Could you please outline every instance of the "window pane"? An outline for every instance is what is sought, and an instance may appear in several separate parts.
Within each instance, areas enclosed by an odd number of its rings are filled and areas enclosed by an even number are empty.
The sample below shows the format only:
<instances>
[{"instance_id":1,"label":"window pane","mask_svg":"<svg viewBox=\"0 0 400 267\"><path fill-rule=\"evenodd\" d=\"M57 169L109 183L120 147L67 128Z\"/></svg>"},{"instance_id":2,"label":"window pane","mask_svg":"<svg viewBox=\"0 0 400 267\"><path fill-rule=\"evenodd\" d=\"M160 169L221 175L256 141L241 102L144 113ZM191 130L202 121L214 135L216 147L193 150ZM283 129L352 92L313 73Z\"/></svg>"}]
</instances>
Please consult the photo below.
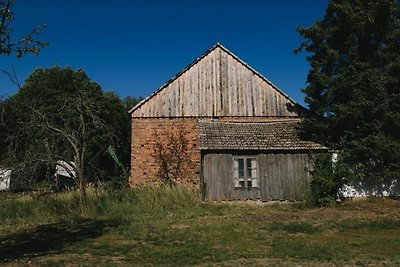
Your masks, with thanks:
<instances>
[{"instance_id":1,"label":"window pane","mask_svg":"<svg viewBox=\"0 0 400 267\"><path fill-rule=\"evenodd\" d=\"M252 187L252 180L250 179L248 180L247 181L247 187L250 188Z\"/></svg>"},{"instance_id":2,"label":"window pane","mask_svg":"<svg viewBox=\"0 0 400 267\"><path fill-rule=\"evenodd\" d=\"M247 159L247 174L249 178L255 178L257 175L257 167L256 160L254 159Z\"/></svg>"},{"instance_id":3,"label":"window pane","mask_svg":"<svg viewBox=\"0 0 400 267\"><path fill-rule=\"evenodd\" d=\"M246 162L247 168L246 167L247 171L247 175L248 177L252 177L251 174L251 160L249 159L248 158Z\"/></svg>"},{"instance_id":4,"label":"window pane","mask_svg":"<svg viewBox=\"0 0 400 267\"><path fill-rule=\"evenodd\" d=\"M249 170L252 166L251 163L252 165L252 160L251 159L247 159L247 167Z\"/></svg>"},{"instance_id":5,"label":"window pane","mask_svg":"<svg viewBox=\"0 0 400 267\"><path fill-rule=\"evenodd\" d=\"M244 177L244 159L237 159L239 167L239 175L240 177Z\"/></svg>"},{"instance_id":6,"label":"window pane","mask_svg":"<svg viewBox=\"0 0 400 267\"><path fill-rule=\"evenodd\" d=\"M237 158L235 159L234 160L234 181L235 187L245 187L245 175L244 170L245 172L244 165L245 163L243 158Z\"/></svg>"},{"instance_id":7,"label":"window pane","mask_svg":"<svg viewBox=\"0 0 400 267\"><path fill-rule=\"evenodd\" d=\"M239 167L239 169L243 169L244 167L244 159L240 158L241 159L237 159Z\"/></svg>"}]
</instances>

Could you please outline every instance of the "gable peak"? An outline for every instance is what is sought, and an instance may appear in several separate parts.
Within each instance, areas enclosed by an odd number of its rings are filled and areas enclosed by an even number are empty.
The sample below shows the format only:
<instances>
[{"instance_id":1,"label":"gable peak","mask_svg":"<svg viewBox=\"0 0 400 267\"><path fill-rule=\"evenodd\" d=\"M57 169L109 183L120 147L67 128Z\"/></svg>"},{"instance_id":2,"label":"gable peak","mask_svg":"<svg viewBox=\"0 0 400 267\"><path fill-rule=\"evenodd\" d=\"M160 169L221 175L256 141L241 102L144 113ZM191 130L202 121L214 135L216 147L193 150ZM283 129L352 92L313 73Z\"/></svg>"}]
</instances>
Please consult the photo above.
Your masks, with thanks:
<instances>
[{"instance_id":1,"label":"gable peak","mask_svg":"<svg viewBox=\"0 0 400 267\"><path fill-rule=\"evenodd\" d=\"M232 52L221 44L220 42L216 42L215 44L200 56L182 70L168 81L156 90L150 95L141 101L128 112L131 113L141 107L145 103L155 96L161 91L167 87L195 65L205 58L211 53L218 48L224 53L228 54L230 56L250 71L272 87L276 91L280 94L290 102L295 105L299 105L296 102L280 89L276 86L264 76L258 72Z\"/></svg>"}]
</instances>

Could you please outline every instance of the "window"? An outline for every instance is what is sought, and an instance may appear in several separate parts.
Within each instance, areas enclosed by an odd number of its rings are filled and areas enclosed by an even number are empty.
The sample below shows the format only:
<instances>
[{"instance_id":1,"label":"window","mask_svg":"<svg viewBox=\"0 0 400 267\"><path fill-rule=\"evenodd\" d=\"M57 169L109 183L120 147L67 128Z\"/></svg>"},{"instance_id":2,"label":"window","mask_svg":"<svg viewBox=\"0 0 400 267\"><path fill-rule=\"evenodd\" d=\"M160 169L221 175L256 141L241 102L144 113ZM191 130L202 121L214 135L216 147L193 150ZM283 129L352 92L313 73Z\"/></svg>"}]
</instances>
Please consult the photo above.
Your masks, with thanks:
<instances>
[{"instance_id":1,"label":"window","mask_svg":"<svg viewBox=\"0 0 400 267\"><path fill-rule=\"evenodd\" d=\"M235 157L234 160L234 184L235 188L258 188L257 175L257 163L256 158L252 157Z\"/></svg>"}]
</instances>

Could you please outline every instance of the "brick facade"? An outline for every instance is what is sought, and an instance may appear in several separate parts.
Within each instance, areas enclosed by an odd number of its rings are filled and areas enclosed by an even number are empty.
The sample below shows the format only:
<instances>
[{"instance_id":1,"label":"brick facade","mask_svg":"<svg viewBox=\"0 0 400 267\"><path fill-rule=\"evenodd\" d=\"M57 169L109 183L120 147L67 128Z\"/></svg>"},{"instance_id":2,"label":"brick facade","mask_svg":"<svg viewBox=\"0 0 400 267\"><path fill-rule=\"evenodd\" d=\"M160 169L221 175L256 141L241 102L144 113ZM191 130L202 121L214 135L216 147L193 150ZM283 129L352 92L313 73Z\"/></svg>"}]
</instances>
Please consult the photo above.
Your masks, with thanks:
<instances>
[{"instance_id":1,"label":"brick facade","mask_svg":"<svg viewBox=\"0 0 400 267\"><path fill-rule=\"evenodd\" d=\"M132 187L139 184L153 184L159 182L157 175L158 167L155 161L154 154L156 141L159 140L163 143L167 143L167 136L173 133L178 133L179 129L184 129L186 138L188 141L188 153L193 164L193 167L190 174L193 181L200 182L200 161L199 138L198 119L192 118L132 118L131 160L130 183Z\"/></svg>"}]
</instances>

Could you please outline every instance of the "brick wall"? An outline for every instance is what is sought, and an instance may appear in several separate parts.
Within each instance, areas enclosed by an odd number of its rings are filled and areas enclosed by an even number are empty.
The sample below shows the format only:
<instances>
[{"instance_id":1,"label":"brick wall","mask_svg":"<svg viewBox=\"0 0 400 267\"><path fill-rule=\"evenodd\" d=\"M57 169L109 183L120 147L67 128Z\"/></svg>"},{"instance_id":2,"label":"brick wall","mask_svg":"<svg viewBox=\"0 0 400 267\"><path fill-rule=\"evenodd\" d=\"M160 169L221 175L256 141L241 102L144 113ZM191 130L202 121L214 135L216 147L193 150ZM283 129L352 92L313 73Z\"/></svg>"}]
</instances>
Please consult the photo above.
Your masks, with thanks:
<instances>
[{"instance_id":1,"label":"brick wall","mask_svg":"<svg viewBox=\"0 0 400 267\"><path fill-rule=\"evenodd\" d=\"M154 158L154 151L157 138L163 143L167 143L167 136L173 133L178 133L179 129L182 128L186 131L186 138L188 141L188 153L193 163L193 167L190 174L193 181L200 182L200 160L198 120L193 118L132 118L131 160L130 184L132 186L145 183L146 184L151 184L159 182L157 175L158 167Z\"/></svg>"}]
</instances>

